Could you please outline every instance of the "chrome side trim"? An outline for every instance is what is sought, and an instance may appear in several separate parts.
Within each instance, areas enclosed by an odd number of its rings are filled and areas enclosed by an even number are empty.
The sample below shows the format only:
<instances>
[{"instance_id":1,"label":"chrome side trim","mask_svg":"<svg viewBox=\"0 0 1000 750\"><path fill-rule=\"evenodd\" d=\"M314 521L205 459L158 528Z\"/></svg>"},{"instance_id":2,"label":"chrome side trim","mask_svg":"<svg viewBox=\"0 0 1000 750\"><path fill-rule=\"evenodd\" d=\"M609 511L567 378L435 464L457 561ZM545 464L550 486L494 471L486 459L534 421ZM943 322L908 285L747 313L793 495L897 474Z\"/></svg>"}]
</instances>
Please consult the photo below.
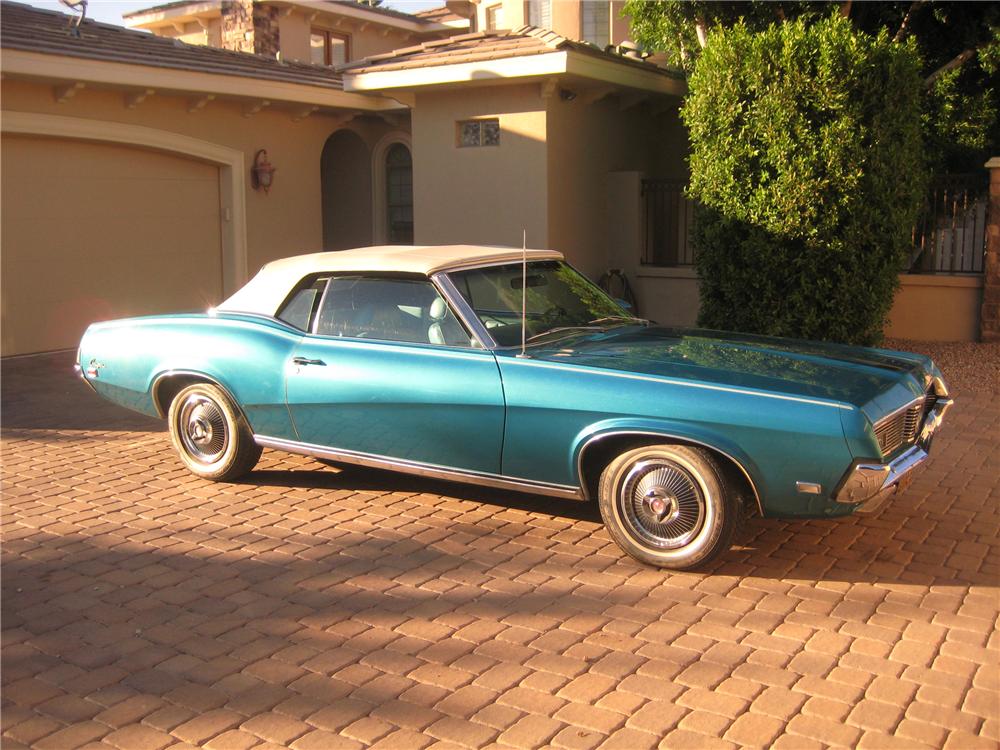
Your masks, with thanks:
<instances>
[{"instance_id":1,"label":"chrome side trim","mask_svg":"<svg viewBox=\"0 0 1000 750\"><path fill-rule=\"evenodd\" d=\"M499 475L477 472L359 452L339 449L255 434L254 439L257 444L263 447L356 465L410 474L448 481L461 482L502 489L533 493L574 500L585 500L582 489L564 485L552 484L525 479L505 477Z\"/></svg>"},{"instance_id":2,"label":"chrome side trim","mask_svg":"<svg viewBox=\"0 0 1000 750\"><path fill-rule=\"evenodd\" d=\"M154 406L160 418L164 418L168 415L160 406L158 395L158 391L160 386L165 379L175 376L192 376L208 382L221 389L247 422L245 413L243 412L242 407L226 386L214 378L201 372L179 369L166 371L158 375L154 381L150 391Z\"/></svg>"},{"instance_id":3,"label":"chrome side trim","mask_svg":"<svg viewBox=\"0 0 1000 750\"><path fill-rule=\"evenodd\" d=\"M601 433L587 439L578 451L576 460L578 481L583 495L583 499L590 500L586 485L583 479L583 458L588 448L593 444L607 437L629 435L642 435L672 439L701 446L722 454L738 467L751 487L761 517L765 517L761 497L751 476L742 463L729 453L720 449L713 445L687 437L668 433L639 430L622 430Z\"/></svg>"},{"instance_id":4,"label":"chrome side trim","mask_svg":"<svg viewBox=\"0 0 1000 750\"><path fill-rule=\"evenodd\" d=\"M437 272L430 277L431 281L450 306L453 312L477 340L483 349L492 350L497 348L497 344L486 327L472 309L445 272Z\"/></svg>"},{"instance_id":5,"label":"chrome side trim","mask_svg":"<svg viewBox=\"0 0 1000 750\"><path fill-rule=\"evenodd\" d=\"M536 359L523 359L511 357L503 360L504 364L529 366L624 379L666 384L698 389L740 394L765 398L809 404L850 411L856 407L835 401L826 401L763 391L758 391L699 382L686 381L674 378L640 375L624 371L615 371L599 368L546 362Z\"/></svg>"},{"instance_id":6,"label":"chrome side trim","mask_svg":"<svg viewBox=\"0 0 1000 750\"><path fill-rule=\"evenodd\" d=\"M332 276L326 279L326 283L323 288L323 291L314 312L311 312L312 318L309 323L309 333L313 335L317 335L320 313L323 311L326 299L330 288ZM299 284L303 283L300 280Z\"/></svg>"}]
</instances>

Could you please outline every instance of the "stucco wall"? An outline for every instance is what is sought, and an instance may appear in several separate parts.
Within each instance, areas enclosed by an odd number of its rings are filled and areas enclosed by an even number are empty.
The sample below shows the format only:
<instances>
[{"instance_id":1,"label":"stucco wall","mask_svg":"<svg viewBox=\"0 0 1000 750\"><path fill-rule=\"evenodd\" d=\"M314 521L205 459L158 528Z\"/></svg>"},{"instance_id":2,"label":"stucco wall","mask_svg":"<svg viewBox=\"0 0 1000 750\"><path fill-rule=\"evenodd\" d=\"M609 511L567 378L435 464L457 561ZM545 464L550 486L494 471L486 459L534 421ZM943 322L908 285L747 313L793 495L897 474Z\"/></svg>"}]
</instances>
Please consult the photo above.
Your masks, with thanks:
<instances>
[{"instance_id":1,"label":"stucco wall","mask_svg":"<svg viewBox=\"0 0 1000 750\"><path fill-rule=\"evenodd\" d=\"M414 36L409 33L387 27L371 26L362 32L357 24L329 14L317 13L311 23L307 16L297 12L279 18L280 42L282 59L311 62L310 41L310 31L312 27L330 30L350 37L350 60L356 60L408 46L416 43Z\"/></svg>"},{"instance_id":2,"label":"stucco wall","mask_svg":"<svg viewBox=\"0 0 1000 750\"><path fill-rule=\"evenodd\" d=\"M979 310L982 298L982 277L976 276L900 275L901 285L896 295L884 333L888 337L928 341L976 341L979 337ZM674 326L694 326L697 317L699 301L697 274L690 268L644 269L635 282L643 316L656 320L660 324Z\"/></svg>"},{"instance_id":3,"label":"stucco wall","mask_svg":"<svg viewBox=\"0 0 1000 750\"><path fill-rule=\"evenodd\" d=\"M975 341L979 339L979 320L983 291L983 276L900 275L901 286L897 292L885 331L885 336L928 341Z\"/></svg>"},{"instance_id":4,"label":"stucco wall","mask_svg":"<svg viewBox=\"0 0 1000 750\"><path fill-rule=\"evenodd\" d=\"M693 267L653 267L640 265L643 239L643 200L640 193L643 173L639 171L619 171L608 174L605 183L608 209L619 241L613 248L612 265L624 270L637 296L641 315L666 326L695 326L700 303L698 275ZM979 333L979 308L982 298L983 280L982 276L908 275L900 275L900 283L885 331L887 336L919 340L976 341Z\"/></svg>"},{"instance_id":5,"label":"stucco wall","mask_svg":"<svg viewBox=\"0 0 1000 750\"><path fill-rule=\"evenodd\" d=\"M641 315L662 325L688 327L696 325L700 301L698 276L694 269L689 267L667 268L651 268L647 267L642 269L632 282L639 302Z\"/></svg>"},{"instance_id":6,"label":"stucco wall","mask_svg":"<svg viewBox=\"0 0 1000 750\"><path fill-rule=\"evenodd\" d=\"M610 267L628 268L639 258L623 257L620 217L610 211L607 189L609 173L631 170L642 171L651 177L683 177L686 144L674 110L657 113L642 104L630 106L617 94L589 104L585 90L570 102L555 94L548 101L548 143L549 240L551 246L567 254L579 268L595 279Z\"/></svg>"},{"instance_id":7,"label":"stucco wall","mask_svg":"<svg viewBox=\"0 0 1000 750\"><path fill-rule=\"evenodd\" d=\"M476 13L477 29L483 31L487 30L487 10L499 4L503 9L503 19L502 28L513 29L526 24L527 20L526 8L527 4L524 0L484 0L476 5Z\"/></svg>"},{"instance_id":8,"label":"stucco wall","mask_svg":"<svg viewBox=\"0 0 1000 750\"><path fill-rule=\"evenodd\" d=\"M527 3L523 0L483 0L476 5L478 30L487 30L487 10L497 5L502 5L504 18L503 28L512 29L528 24ZM582 35L582 24L580 3L563 0L552 0L552 30L571 39L580 39ZM609 7L611 44L617 44L630 38L628 19L619 17L625 0L612 0Z\"/></svg>"},{"instance_id":9,"label":"stucco wall","mask_svg":"<svg viewBox=\"0 0 1000 750\"><path fill-rule=\"evenodd\" d=\"M419 92L412 113L414 176L415 240L417 244L465 243L521 246L523 229L530 247L545 247L549 242L547 211L546 109L537 85L498 85L469 89ZM501 129L501 145L494 147L457 148L456 122L481 117L498 117Z\"/></svg>"},{"instance_id":10,"label":"stucco wall","mask_svg":"<svg viewBox=\"0 0 1000 750\"><path fill-rule=\"evenodd\" d=\"M126 108L122 92L84 89L64 104L56 103L51 86L7 79L2 82L3 111L37 112L102 121L127 123L181 134L242 151L247 165L246 229L247 241L247 269L251 275L265 262L284 256L317 250L322 247L322 227L320 169L322 149L327 138L339 128L338 120L318 113L296 122L287 110L264 110L250 117L243 117L243 104L221 100L211 101L201 111L189 112L190 99L183 97L153 95L133 109ZM250 189L248 171L257 149L267 149L270 161L277 168L272 189L268 194ZM365 117L346 126L359 132L371 148L392 128L378 119Z\"/></svg>"}]
</instances>

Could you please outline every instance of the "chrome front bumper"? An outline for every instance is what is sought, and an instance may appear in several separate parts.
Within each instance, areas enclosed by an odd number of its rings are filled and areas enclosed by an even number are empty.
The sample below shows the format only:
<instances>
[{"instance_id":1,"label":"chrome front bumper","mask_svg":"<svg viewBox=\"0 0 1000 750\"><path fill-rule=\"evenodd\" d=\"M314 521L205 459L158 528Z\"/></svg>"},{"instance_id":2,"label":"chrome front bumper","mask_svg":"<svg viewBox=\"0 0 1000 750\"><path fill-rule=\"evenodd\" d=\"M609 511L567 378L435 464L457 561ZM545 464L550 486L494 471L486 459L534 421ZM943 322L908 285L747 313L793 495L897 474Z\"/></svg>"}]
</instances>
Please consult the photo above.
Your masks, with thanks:
<instances>
[{"instance_id":1,"label":"chrome front bumper","mask_svg":"<svg viewBox=\"0 0 1000 750\"><path fill-rule=\"evenodd\" d=\"M897 491L906 486L912 478L912 472L927 460L929 448L934 434L942 422L944 415L953 402L950 398L939 398L933 409L926 419L915 444L887 464L866 460L856 461L845 474L833 496L835 502L857 506L855 513L869 513L876 510Z\"/></svg>"}]
</instances>

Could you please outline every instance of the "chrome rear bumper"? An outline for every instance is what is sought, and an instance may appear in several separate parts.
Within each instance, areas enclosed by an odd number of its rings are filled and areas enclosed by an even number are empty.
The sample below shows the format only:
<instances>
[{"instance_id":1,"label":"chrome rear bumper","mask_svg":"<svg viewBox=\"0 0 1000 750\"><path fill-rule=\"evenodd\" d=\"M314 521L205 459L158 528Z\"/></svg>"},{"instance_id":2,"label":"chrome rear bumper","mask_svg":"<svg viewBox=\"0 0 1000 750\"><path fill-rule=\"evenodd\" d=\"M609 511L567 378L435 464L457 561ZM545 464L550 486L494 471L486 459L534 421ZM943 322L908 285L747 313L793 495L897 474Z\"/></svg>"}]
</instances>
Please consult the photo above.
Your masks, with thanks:
<instances>
[{"instance_id":1,"label":"chrome rear bumper","mask_svg":"<svg viewBox=\"0 0 1000 750\"><path fill-rule=\"evenodd\" d=\"M88 378L84 370L77 361L73 366L74 371L77 375L92 391L97 392L92 382Z\"/></svg>"}]
</instances>

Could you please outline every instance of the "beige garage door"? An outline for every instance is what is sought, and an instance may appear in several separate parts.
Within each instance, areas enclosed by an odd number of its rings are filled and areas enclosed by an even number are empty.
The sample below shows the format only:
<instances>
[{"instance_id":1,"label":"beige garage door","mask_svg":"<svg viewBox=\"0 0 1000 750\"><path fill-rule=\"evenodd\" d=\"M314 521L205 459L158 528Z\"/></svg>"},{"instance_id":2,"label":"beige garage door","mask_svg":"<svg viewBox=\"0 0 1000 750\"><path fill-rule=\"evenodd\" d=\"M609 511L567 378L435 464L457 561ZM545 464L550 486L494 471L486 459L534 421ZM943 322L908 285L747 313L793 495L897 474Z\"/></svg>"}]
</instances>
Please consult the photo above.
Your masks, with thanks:
<instances>
[{"instance_id":1,"label":"beige garage door","mask_svg":"<svg viewBox=\"0 0 1000 750\"><path fill-rule=\"evenodd\" d=\"M75 348L86 326L95 320L178 311L202 311L222 300L222 263L219 212L219 168L179 156L125 146L36 137L5 135L2 140L2 215L0 219L2 266L2 347L3 356Z\"/></svg>"}]
</instances>

